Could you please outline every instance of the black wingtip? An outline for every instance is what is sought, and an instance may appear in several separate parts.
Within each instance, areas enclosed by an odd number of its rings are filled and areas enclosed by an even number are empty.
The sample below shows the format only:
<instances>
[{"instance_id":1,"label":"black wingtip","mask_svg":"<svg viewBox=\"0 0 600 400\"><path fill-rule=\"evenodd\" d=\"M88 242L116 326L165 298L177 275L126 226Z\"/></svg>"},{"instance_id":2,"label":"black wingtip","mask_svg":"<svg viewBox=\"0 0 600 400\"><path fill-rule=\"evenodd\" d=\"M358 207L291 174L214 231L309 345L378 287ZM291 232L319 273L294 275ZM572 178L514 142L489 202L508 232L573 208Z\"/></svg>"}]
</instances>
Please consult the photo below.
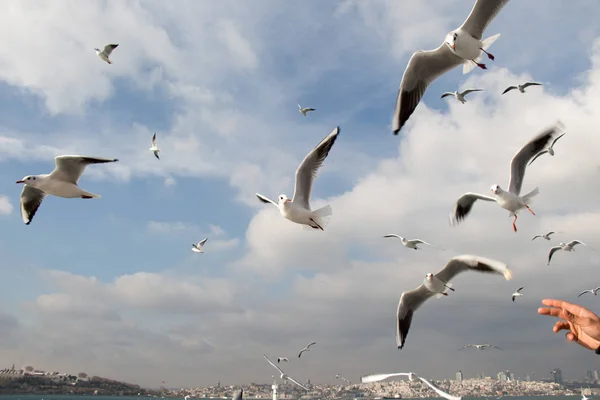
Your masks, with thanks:
<instances>
[{"instance_id":1,"label":"black wingtip","mask_svg":"<svg viewBox=\"0 0 600 400\"><path fill-rule=\"evenodd\" d=\"M113 159L113 162L117 162L120 160L118 159Z\"/></svg>"}]
</instances>

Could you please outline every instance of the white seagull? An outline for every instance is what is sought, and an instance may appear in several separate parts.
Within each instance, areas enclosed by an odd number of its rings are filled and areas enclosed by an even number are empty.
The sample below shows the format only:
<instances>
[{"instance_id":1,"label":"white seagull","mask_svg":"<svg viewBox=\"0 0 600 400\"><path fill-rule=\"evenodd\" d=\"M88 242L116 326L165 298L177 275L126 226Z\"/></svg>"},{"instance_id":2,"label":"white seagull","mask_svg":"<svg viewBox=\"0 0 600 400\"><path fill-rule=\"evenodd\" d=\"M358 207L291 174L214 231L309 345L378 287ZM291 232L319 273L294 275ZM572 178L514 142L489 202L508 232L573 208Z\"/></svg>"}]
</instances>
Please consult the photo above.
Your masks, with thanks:
<instances>
[{"instance_id":1,"label":"white seagull","mask_svg":"<svg viewBox=\"0 0 600 400\"><path fill-rule=\"evenodd\" d=\"M311 342L304 348L299 352L298 357L299 358L300 358L303 352L310 351L310 348L311 346L316 344L316 342Z\"/></svg>"},{"instance_id":2,"label":"white seagull","mask_svg":"<svg viewBox=\"0 0 600 400\"><path fill-rule=\"evenodd\" d=\"M561 250L569 252L575 251L574 246L578 245L579 244L587 246L586 244L580 241L576 240L572 240L572 241L566 244L561 242L558 246L555 246L551 248L548 256L548 264L546 265L549 265L552 257L555 252Z\"/></svg>"},{"instance_id":3,"label":"white seagull","mask_svg":"<svg viewBox=\"0 0 600 400\"><path fill-rule=\"evenodd\" d=\"M336 140L340 131L340 127L336 127L333 131L318 144L303 160L296 171L296 177L294 194L291 200L285 194L280 194L276 202L256 192L256 196L264 203L270 203L279 208L281 214L287 219L293 222L314 228L323 230L324 218L330 216L332 213L330 205L312 211L309 203L312 189L312 185L318 170L320 168Z\"/></svg>"},{"instance_id":4,"label":"white seagull","mask_svg":"<svg viewBox=\"0 0 600 400\"><path fill-rule=\"evenodd\" d=\"M580 297L587 293L590 293L597 297L598 293L598 290L600 290L600 287L595 288L597 289L591 289L585 290L582 292L578 294L580 295L576 297Z\"/></svg>"},{"instance_id":5,"label":"white seagull","mask_svg":"<svg viewBox=\"0 0 600 400\"><path fill-rule=\"evenodd\" d=\"M459 351L466 348L475 348L478 350L484 350L487 348L494 348L499 350L503 350L502 349L496 346L489 344L468 344L459 349Z\"/></svg>"},{"instance_id":6,"label":"white seagull","mask_svg":"<svg viewBox=\"0 0 600 400\"><path fill-rule=\"evenodd\" d=\"M233 400L242 400L243 396L243 389L239 389L241 390L233 397Z\"/></svg>"},{"instance_id":7,"label":"white seagull","mask_svg":"<svg viewBox=\"0 0 600 400\"><path fill-rule=\"evenodd\" d=\"M448 33L443 42L437 49L425 51L421 50L415 52L409 61L403 76L398 93L393 120L393 131L396 136L414 111L423 96L428 85L440 76L463 63L463 74L469 73L476 65L485 70L486 65L479 62L483 52L493 61L494 56L486 51L501 34L497 34L482 41L483 31L509 0L476 0L471 12L463 24L455 30Z\"/></svg>"},{"instance_id":8,"label":"white seagull","mask_svg":"<svg viewBox=\"0 0 600 400\"><path fill-rule=\"evenodd\" d=\"M281 361L285 362L287 362L290 360L286 357L278 357L277 362L278 363L283 362Z\"/></svg>"},{"instance_id":9,"label":"white seagull","mask_svg":"<svg viewBox=\"0 0 600 400\"><path fill-rule=\"evenodd\" d=\"M109 64L113 64L109 57L113 51L113 50L119 46L118 44L108 44L108 46L107 44L101 52L98 48L93 49L95 50L97 55L103 60Z\"/></svg>"},{"instance_id":10,"label":"white seagull","mask_svg":"<svg viewBox=\"0 0 600 400\"><path fill-rule=\"evenodd\" d=\"M596 296L598 291L600 290L600 287L596 287L598 288L585 290L578 295L579 298L581 296L588 292Z\"/></svg>"},{"instance_id":11,"label":"white seagull","mask_svg":"<svg viewBox=\"0 0 600 400\"><path fill-rule=\"evenodd\" d=\"M521 287L517 289L517 291L512 294L512 301L514 302L517 297L521 297L524 295L520 292L525 288L523 287Z\"/></svg>"},{"instance_id":12,"label":"white seagull","mask_svg":"<svg viewBox=\"0 0 600 400\"><path fill-rule=\"evenodd\" d=\"M302 388L306 390L309 390L294 379L288 375L286 374L265 355L264 356L264 357L273 367L279 371L280 375L280 379L284 380L288 380Z\"/></svg>"},{"instance_id":13,"label":"white seagull","mask_svg":"<svg viewBox=\"0 0 600 400\"><path fill-rule=\"evenodd\" d=\"M402 244L406 247L412 249L417 250L419 249L418 245L421 244L425 244L435 248L437 247L432 245L431 244L426 242L419 239L407 240L407 239L396 234L386 234L383 238L388 238L392 237L400 239Z\"/></svg>"},{"instance_id":14,"label":"white seagull","mask_svg":"<svg viewBox=\"0 0 600 400\"><path fill-rule=\"evenodd\" d=\"M540 152L530 161L528 165L531 165L536 159L542 155L547 153L548 154L553 157L555 153L553 147L556 142L563 136L566 134L564 133L562 134L556 138L554 140L548 148Z\"/></svg>"},{"instance_id":15,"label":"white seagull","mask_svg":"<svg viewBox=\"0 0 600 400\"><path fill-rule=\"evenodd\" d=\"M52 195L65 198L80 198L85 199L100 198L100 195L88 192L80 188L77 184L87 165L94 164L115 162L119 159L100 158L74 155L62 155L55 157L55 168L50 174L34 175L25 176L23 179L16 181L17 184L24 183L20 199L20 205L23 222L27 225L29 225L46 195Z\"/></svg>"},{"instance_id":16,"label":"white seagull","mask_svg":"<svg viewBox=\"0 0 600 400\"><path fill-rule=\"evenodd\" d=\"M452 258L441 271L436 274L428 273L423 282L419 287L411 291L406 291L402 293L398 306L397 315L397 325L396 340L398 348L402 349L408 333L414 313L427 299L434 295L438 298L448 295L447 290L453 290L449 281L458 274L464 271L469 271L498 274L503 275L507 281L512 278L512 274L505 264L499 261L472 255L460 255Z\"/></svg>"},{"instance_id":17,"label":"white seagull","mask_svg":"<svg viewBox=\"0 0 600 400\"><path fill-rule=\"evenodd\" d=\"M457 91L453 92L444 92L440 98L448 97L449 96L453 96L459 101L463 104L466 102L465 96L470 93L474 92L483 91L483 89L467 89L461 92Z\"/></svg>"},{"instance_id":18,"label":"white seagull","mask_svg":"<svg viewBox=\"0 0 600 400\"><path fill-rule=\"evenodd\" d=\"M156 139L156 134L155 132L152 138L152 147L148 150L153 152L156 158L160 160L159 155L160 150L157 146Z\"/></svg>"},{"instance_id":19,"label":"white seagull","mask_svg":"<svg viewBox=\"0 0 600 400\"><path fill-rule=\"evenodd\" d=\"M461 196L454 205L453 210L450 216L451 224L457 224L468 215L476 201L480 200L496 202L503 208L509 211L514 218L512 225L514 231L517 231L516 223L518 211L525 208L534 215L535 214L528 205L532 198L539 193L539 187L535 189L523 196L520 196L521 189L527 164L531 158L535 156L538 152L546 147L548 143L552 140L563 125L559 122L552 127L548 128L537 135L518 151L511 160L511 172L508 186L509 190L505 191L498 185L492 185L491 190L498 197L492 197L475 193L466 193Z\"/></svg>"},{"instance_id":20,"label":"white seagull","mask_svg":"<svg viewBox=\"0 0 600 400\"><path fill-rule=\"evenodd\" d=\"M527 82L523 84L514 85L510 86L503 91L502 95L512 90L517 89L522 93L525 93L525 89L530 86L539 86L543 85L542 83L534 82Z\"/></svg>"},{"instance_id":21,"label":"white seagull","mask_svg":"<svg viewBox=\"0 0 600 400\"><path fill-rule=\"evenodd\" d=\"M532 241L536 239L537 238L543 238L549 241L552 234L557 233L553 231L550 231L545 234L541 234L535 235L532 239Z\"/></svg>"},{"instance_id":22,"label":"white seagull","mask_svg":"<svg viewBox=\"0 0 600 400\"><path fill-rule=\"evenodd\" d=\"M401 373L379 374L375 374L361 377L361 383L368 383L380 381L391 377L402 376L407 376L410 381L416 381L416 379L419 379L437 393L439 396L449 400L461 400L462 397L453 396L441 390L434 385L426 379L419 376L411 372L409 373Z\"/></svg>"},{"instance_id":23,"label":"white seagull","mask_svg":"<svg viewBox=\"0 0 600 400\"><path fill-rule=\"evenodd\" d=\"M308 107L306 108L302 108L298 103L299 112L303 114L305 116L307 116L307 113L313 111L315 111L315 108Z\"/></svg>"},{"instance_id":24,"label":"white seagull","mask_svg":"<svg viewBox=\"0 0 600 400\"><path fill-rule=\"evenodd\" d=\"M203 248L204 244L207 242L208 238L206 238L196 243L198 244L192 244L192 251L200 253L204 253Z\"/></svg>"}]
</instances>

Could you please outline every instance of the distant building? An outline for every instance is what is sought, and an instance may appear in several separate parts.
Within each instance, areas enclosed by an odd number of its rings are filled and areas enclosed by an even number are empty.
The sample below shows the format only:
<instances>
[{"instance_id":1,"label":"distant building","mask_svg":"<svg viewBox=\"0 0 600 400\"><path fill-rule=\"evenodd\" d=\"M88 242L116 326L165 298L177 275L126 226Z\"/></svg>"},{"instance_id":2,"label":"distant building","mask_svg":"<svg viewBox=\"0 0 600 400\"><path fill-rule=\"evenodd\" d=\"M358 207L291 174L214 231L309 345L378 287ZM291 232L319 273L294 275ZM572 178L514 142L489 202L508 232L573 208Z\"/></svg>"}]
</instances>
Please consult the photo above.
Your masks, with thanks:
<instances>
[{"instance_id":1,"label":"distant building","mask_svg":"<svg viewBox=\"0 0 600 400\"><path fill-rule=\"evenodd\" d=\"M588 370L586 374L587 379L588 381L592 381L596 380L594 378L594 371L590 370Z\"/></svg>"},{"instance_id":2,"label":"distant building","mask_svg":"<svg viewBox=\"0 0 600 400\"><path fill-rule=\"evenodd\" d=\"M593 377L594 381L596 381L600 379L599 373L598 370L594 370L593 373Z\"/></svg>"},{"instance_id":3,"label":"distant building","mask_svg":"<svg viewBox=\"0 0 600 400\"><path fill-rule=\"evenodd\" d=\"M527 382L531 381L531 379L530 375L525 375L525 379Z\"/></svg>"},{"instance_id":4,"label":"distant building","mask_svg":"<svg viewBox=\"0 0 600 400\"><path fill-rule=\"evenodd\" d=\"M462 382L463 380L463 375L462 371L459 370L456 374L456 381L458 382Z\"/></svg>"},{"instance_id":5,"label":"distant building","mask_svg":"<svg viewBox=\"0 0 600 400\"><path fill-rule=\"evenodd\" d=\"M562 372L559 368L556 368L556 369L552 371L553 379L554 382L560 384L562 384L563 383Z\"/></svg>"},{"instance_id":6,"label":"distant building","mask_svg":"<svg viewBox=\"0 0 600 400\"><path fill-rule=\"evenodd\" d=\"M514 381L515 380L515 376L514 373L510 372L511 371L506 371L507 377L510 381Z\"/></svg>"},{"instance_id":7,"label":"distant building","mask_svg":"<svg viewBox=\"0 0 600 400\"><path fill-rule=\"evenodd\" d=\"M497 379L500 381L506 381L507 379L507 377L504 371L497 373Z\"/></svg>"},{"instance_id":8,"label":"distant building","mask_svg":"<svg viewBox=\"0 0 600 400\"><path fill-rule=\"evenodd\" d=\"M220 380L218 380L217 383L217 388L220 388L221 387Z\"/></svg>"},{"instance_id":9,"label":"distant building","mask_svg":"<svg viewBox=\"0 0 600 400\"><path fill-rule=\"evenodd\" d=\"M310 385L311 385L311 383L310 379L307 379L307 384Z\"/></svg>"}]
</instances>

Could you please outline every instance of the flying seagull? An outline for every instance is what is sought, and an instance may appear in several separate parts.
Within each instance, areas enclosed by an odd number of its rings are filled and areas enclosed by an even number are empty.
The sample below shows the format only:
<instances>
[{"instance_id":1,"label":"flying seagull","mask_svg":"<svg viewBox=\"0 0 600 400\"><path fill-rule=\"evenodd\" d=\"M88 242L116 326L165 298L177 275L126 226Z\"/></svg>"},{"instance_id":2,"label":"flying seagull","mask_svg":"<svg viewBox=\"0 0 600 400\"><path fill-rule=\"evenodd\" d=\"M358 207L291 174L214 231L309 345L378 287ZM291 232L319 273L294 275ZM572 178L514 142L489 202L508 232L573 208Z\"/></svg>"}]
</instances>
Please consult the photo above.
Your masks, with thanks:
<instances>
[{"instance_id":1,"label":"flying seagull","mask_svg":"<svg viewBox=\"0 0 600 400\"><path fill-rule=\"evenodd\" d=\"M480 63L482 53L486 53L489 59L493 60L494 56L486 51L501 34L497 34L482 41L483 31L509 0L476 0L470 14L461 26L447 34L442 44L436 49L426 51L418 50L412 55L404 72L397 97L393 120L393 131L396 136L414 111L424 94L428 85L440 76L463 63L463 75L469 72L476 66L486 70L485 64Z\"/></svg>"},{"instance_id":2,"label":"flying seagull","mask_svg":"<svg viewBox=\"0 0 600 400\"><path fill-rule=\"evenodd\" d=\"M300 358L303 352L310 351L310 348L311 346L316 344L316 342L311 342L304 348L299 352L298 357L299 358Z\"/></svg>"},{"instance_id":3,"label":"flying seagull","mask_svg":"<svg viewBox=\"0 0 600 400\"><path fill-rule=\"evenodd\" d=\"M24 185L21 193L20 202L21 213L23 221L26 225L29 225L46 195L52 195L65 198L80 198L85 199L100 198L100 195L88 192L82 189L78 186L78 182L87 165L113 162L117 162L118 159L99 158L75 155L62 155L55 157L55 168L50 174L34 175L29 175L20 180L16 181L17 184L23 183Z\"/></svg>"},{"instance_id":4,"label":"flying seagull","mask_svg":"<svg viewBox=\"0 0 600 400\"><path fill-rule=\"evenodd\" d=\"M596 287L598 288L585 290L578 295L579 298L581 296L588 292L596 296L598 291L600 290L600 287Z\"/></svg>"},{"instance_id":5,"label":"flying seagull","mask_svg":"<svg viewBox=\"0 0 600 400\"><path fill-rule=\"evenodd\" d=\"M264 358L269 362L269 364L279 371L280 375L280 379L284 380L288 380L302 388L306 390L309 390L294 379L288 375L286 374L276 365L265 355L264 354Z\"/></svg>"},{"instance_id":6,"label":"flying seagull","mask_svg":"<svg viewBox=\"0 0 600 400\"><path fill-rule=\"evenodd\" d=\"M192 244L192 251L200 253L204 253L203 248L204 244L207 242L208 238L206 238L196 243L198 244Z\"/></svg>"},{"instance_id":7,"label":"flying seagull","mask_svg":"<svg viewBox=\"0 0 600 400\"><path fill-rule=\"evenodd\" d=\"M286 357L278 357L277 362L278 363L283 362L281 361L285 362L287 362L290 360Z\"/></svg>"},{"instance_id":8,"label":"flying seagull","mask_svg":"<svg viewBox=\"0 0 600 400\"><path fill-rule=\"evenodd\" d=\"M417 250L419 249L418 245L421 244L425 244L435 248L436 246L431 245L431 244L426 242L419 239L407 240L407 239L396 234L386 234L383 238L388 238L392 237L400 239L402 244L406 247L412 249Z\"/></svg>"},{"instance_id":9,"label":"flying seagull","mask_svg":"<svg viewBox=\"0 0 600 400\"><path fill-rule=\"evenodd\" d=\"M535 189L523 196L520 196L521 189L525 173L527 163L552 140L562 127L562 123L558 123L540 133L533 138L515 154L511 161L511 172L509 182L509 190L505 191L498 185L492 185L491 190L498 197L492 197L475 193L464 193L457 201L450 216L451 224L457 224L468 215L476 201L480 200L496 202L503 208L509 211L514 218L512 225L514 231L517 231L516 223L518 211L525 208L534 215L535 214L528 205L532 198L539 193L539 187Z\"/></svg>"},{"instance_id":10,"label":"flying seagull","mask_svg":"<svg viewBox=\"0 0 600 400\"><path fill-rule=\"evenodd\" d=\"M101 52L98 48L93 49L95 50L97 55L103 60L109 64L113 64L109 57L113 51L113 50L119 46L118 44L108 44L108 46L107 44Z\"/></svg>"},{"instance_id":11,"label":"flying seagull","mask_svg":"<svg viewBox=\"0 0 600 400\"><path fill-rule=\"evenodd\" d=\"M243 389L240 389L240 390L235 396L233 399L234 400L242 400L243 396Z\"/></svg>"},{"instance_id":12,"label":"flying seagull","mask_svg":"<svg viewBox=\"0 0 600 400\"><path fill-rule=\"evenodd\" d=\"M524 295L520 292L522 291L524 287L521 287L517 289L517 291L512 294L512 301L514 302L517 297L521 297Z\"/></svg>"},{"instance_id":13,"label":"flying seagull","mask_svg":"<svg viewBox=\"0 0 600 400\"><path fill-rule=\"evenodd\" d=\"M548 256L548 264L546 265L549 265L552 257L555 252L561 250L569 252L575 251L574 246L579 245L577 244L586 245L586 244L578 240L574 240L566 244L561 242L558 246L555 246L551 248L549 253Z\"/></svg>"},{"instance_id":14,"label":"flying seagull","mask_svg":"<svg viewBox=\"0 0 600 400\"><path fill-rule=\"evenodd\" d=\"M461 92L457 91L453 92L444 92L440 98L448 97L449 96L453 96L463 104L466 102L465 96L470 93L474 92L483 91L483 89L467 89Z\"/></svg>"},{"instance_id":15,"label":"flying seagull","mask_svg":"<svg viewBox=\"0 0 600 400\"><path fill-rule=\"evenodd\" d=\"M332 214L330 205L312 211L309 204L313 182L319 169L324 161L336 140L340 131L340 127L336 127L333 131L318 144L303 160L296 171L296 178L294 194L291 200L284 194L280 194L276 202L260 194L256 193L259 200L265 203L270 203L279 208L281 214L287 219L293 222L311 227L311 228L323 230L324 218Z\"/></svg>"},{"instance_id":16,"label":"flying seagull","mask_svg":"<svg viewBox=\"0 0 600 400\"><path fill-rule=\"evenodd\" d=\"M532 241L536 239L537 238L543 238L549 241L552 234L557 233L553 231L550 231L545 234L541 234L535 235L532 239Z\"/></svg>"},{"instance_id":17,"label":"flying seagull","mask_svg":"<svg viewBox=\"0 0 600 400\"><path fill-rule=\"evenodd\" d=\"M157 159L160 159L159 156L160 149L157 147L156 140L156 134L155 132L152 138L152 147L148 149L150 150L148 151L152 151Z\"/></svg>"},{"instance_id":18,"label":"flying seagull","mask_svg":"<svg viewBox=\"0 0 600 400\"><path fill-rule=\"evenodd\" d=\"M528 165L531 165L536 159L542 155L547 153L548 154L551 156L554 156L554 151L553 147L556 142L563 136L566 134L564 133L562 134L556 138L554 140L548 148L544 150L539 152L529 163Z\"/></svg>"},{"instance_id":19,"label":"flying seagull","mask_svg":"<svg viewBox=\"0 0 600 400\"><path fill-rule=\"evenodd\" d=\"M461 400L462 397L453 396L441 390L434 385L426 379L419 376L411 372L409 373L399 373L381 374L377 374L365 376L361 377L361 383L368 383L380 381L391 377L402 376L407 376L410 381L416 381L416 379L419 379L437 393L439 396L449 400Z\"/></svg>"},{"instance_id":20,"label":"flying seagull","mask_svg":"<svg viewBox=\"0 0 600 400\"><path fill-rule=\"evenodd\" d=\"M303 114L306 118L308 112L315 111L315 108L308 107L306 108L302 108L298 103L299 112Z\"/></svg>"},{"instance_id":21,"label":"flying seagull","mask_svg":"<svg viewBox=\"0 0 600 400\"><path fill-rule=\"evenodd\" d=\"M530 86L539 86L543 85L542 83L532 82L527 82L525 83L521 85L521 84L510 86L503 91L502 95L512 90L517 89L522 93L525 93L525 89Z\"/></svg>"},{"instance_id":22,"label":"flying seagull","mask_svg":"<svg viewBox=\"0 0 600 400\"><path fill-rule=\"evenodd\" d=\"M475 348L478 350L484 350L487 348L494 348L499 350L503 350L498 347L490 344L468 344L464 346L463 346L459 351L466 348Z\"/></svg>"},{"instance_id":23,"label":"flying seagull","mask_svg":"<svg viewBox=\"0 0 600 400\"><path fill-rule=\"evenodd\" d=\"M505 264L499 261L472 255L462 255L453 257L444 268L435 275L431 273L426 274L425 279L419 287L411 291L406 291L402 293L398 306L397 315L397 329L396 340L398 348L402 349L412 321L413 315L420 306L430 297L436 295L437 298L448 295L447 290L453 290L449 281L458 274L464 271L469 271L498 274L503 275L507 281L512 278L512 274Z\"/></svg>"}]
</instances>

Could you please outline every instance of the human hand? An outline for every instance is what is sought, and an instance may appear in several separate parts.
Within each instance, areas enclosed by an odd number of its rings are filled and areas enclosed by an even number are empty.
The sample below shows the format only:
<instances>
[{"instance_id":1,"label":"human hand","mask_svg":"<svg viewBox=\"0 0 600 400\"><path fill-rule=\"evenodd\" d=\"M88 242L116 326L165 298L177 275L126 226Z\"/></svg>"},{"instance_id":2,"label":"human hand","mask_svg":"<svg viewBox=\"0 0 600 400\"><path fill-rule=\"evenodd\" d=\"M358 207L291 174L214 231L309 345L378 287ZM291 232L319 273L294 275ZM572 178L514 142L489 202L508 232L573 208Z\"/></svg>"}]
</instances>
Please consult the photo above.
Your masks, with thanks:
<instances>
[{"instance_id":1,"label":"human hand","mask_svg":"<svg viewBox=\"0 0 600 400\"><path fill-rule=\"evenodd\" d=\"M538 313L542 315L548 315L557 317L563 319L554 325L553 330L555 333L563 330L568 330L566 337L567 341L575 342L588 349L595 350L600 346L600 318L592 312L581 306L560 300L550 299L543 299L542 304L553 308L539 308Z\"/></svg>"}]
</instances>

